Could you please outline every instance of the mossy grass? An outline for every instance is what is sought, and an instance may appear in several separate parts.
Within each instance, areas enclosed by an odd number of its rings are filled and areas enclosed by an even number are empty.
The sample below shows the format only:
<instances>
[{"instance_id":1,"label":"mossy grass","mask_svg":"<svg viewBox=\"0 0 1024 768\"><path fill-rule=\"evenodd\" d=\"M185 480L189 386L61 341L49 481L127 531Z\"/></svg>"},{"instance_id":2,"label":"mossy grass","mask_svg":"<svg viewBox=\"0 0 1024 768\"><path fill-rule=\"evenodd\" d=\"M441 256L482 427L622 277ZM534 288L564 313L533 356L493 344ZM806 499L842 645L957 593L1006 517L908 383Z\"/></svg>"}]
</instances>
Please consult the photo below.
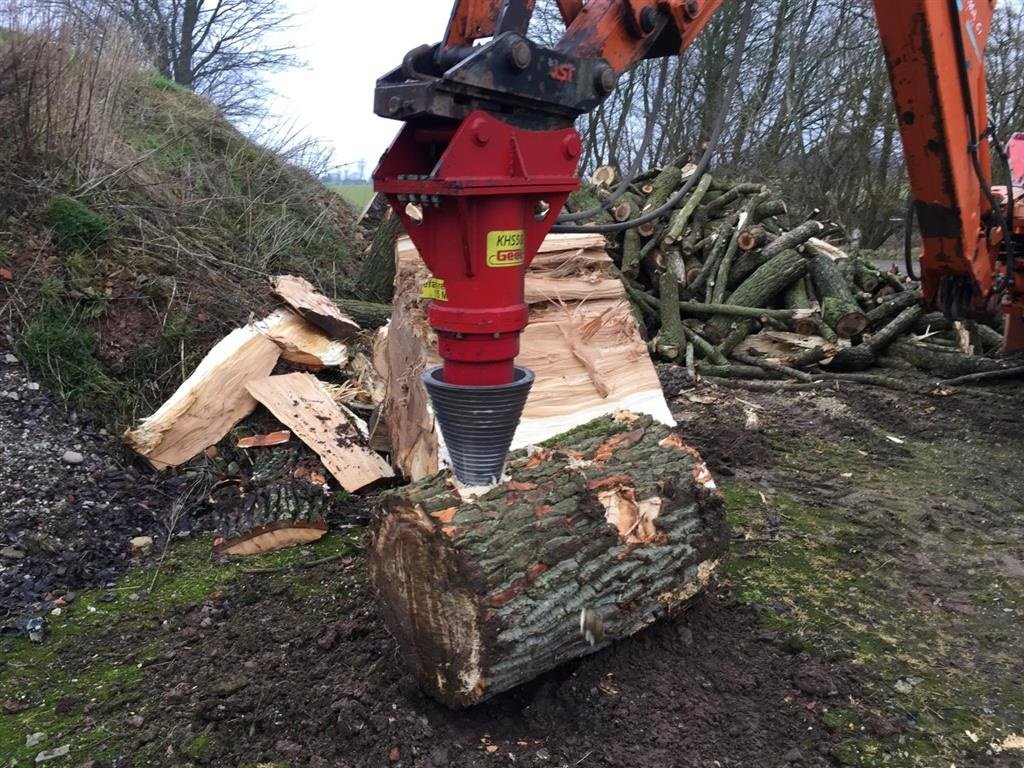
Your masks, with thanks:
<instances>
[{"instance_id":1,"label":"mossy grass","mask_svg":"<svg viewBox=\"0 0 1024 768\"><path fill-rule=\"evenodd\" d=\"M309 561L356 552L363 531L356 529L340 535L329 535L312 545L243 559L225 560L212 555L212 537L202 536L172 544L162 562L130 570L110 589L85 590L57 616L48 615L48 636L43 644L32 644L25 638L0 638L0 687L8 704L28 705L21 711L0 716L0 756L30 765L40 751L64 744L71 744L70 764L112 758L129 748L135 735L123 722L133 710L144 710L153 701L152 691L146 689L143 671L167 650L171 635L156 632L152 641L128 652L115 641L121 627L180 622L185 611L220 593L230 596L241 579L260 579L267 594L287 594L296 600L339 587L324 582L319 574L305 569L288 570ZM216 751L206 736L200 735L186 745L184 754L197 762ZM46 740L34 747L26 747L26 735L42 731ZM250 574L253 569L284 568L268 574Z\"/></svg>"},{"instance_id":2,"label":"mossy grass","mask_svg":"<svg viewBox=\"0 0 1024 768\"><path fill-rule=\"evenodd\" d=\"M42 212L42 221L52 229L55 239L63 250L68 253L100 247L107 239L109 234L108 226L103 218L79 199L66 195L60 194L53 197Z\"/></svg>"},{"instance_id":3,"label":"mossy grass","mask_svg":"<svg viewBox=\"0 0 1024 768\"><path fill-rule=\"evenodd\" d=\"M885 434L871 433L852 443L822 441L812 436L774 440L778 475L793 474L792 484L766 492L762 485L731 478L723 479L722 490L736 542L723 573L735 597L758 608L766 626L776 631L780 644L792 651L806 651L853 666L865 685L866 699L822 703L825 726L846 736L832 754L842 765L927 767L955 762L1009 733L1021 733L1024 716L1024 691L1015 683L1013 669L1019 669L1019 644L1014 617L1024 604L1024 587L997 569L998 558L989 557L987 568L979 559L990 536L985 527L955 523L947 533L929 512L960 500L964 505L984 505L991 515L1012 514L1012 502L995 489L980 489L975 479L977 466L1005 466L1024 446L992 443L969 446L970 457L948 452L948 446L908 440L885 460L871 457L886 444ZM799 471L813 465L816 478L834 476L837 483L856 487L860 502L829 504L800 486ZM934 588L963 609L949 612L925 596L916 579L929 584L930 574L957 574ZM866 724L882 717L913 723L909 731L877 738ZM928 558L925 575L917 576L916 558ZM978 637L986 637L981 659L977 642Z\"/></svg>"}]
</instances>

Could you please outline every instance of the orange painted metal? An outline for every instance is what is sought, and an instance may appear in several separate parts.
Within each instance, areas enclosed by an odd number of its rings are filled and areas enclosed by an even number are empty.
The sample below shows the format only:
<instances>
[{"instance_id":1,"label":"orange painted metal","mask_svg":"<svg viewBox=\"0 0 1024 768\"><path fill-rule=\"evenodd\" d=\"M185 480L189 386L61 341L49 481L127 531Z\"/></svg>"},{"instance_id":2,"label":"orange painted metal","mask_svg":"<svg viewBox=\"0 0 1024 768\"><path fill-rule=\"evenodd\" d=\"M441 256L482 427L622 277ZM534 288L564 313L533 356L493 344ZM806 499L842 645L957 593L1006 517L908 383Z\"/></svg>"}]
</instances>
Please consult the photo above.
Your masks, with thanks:
<instances>
[{"instance_id":1,"label":"orange painted metal","mask_svg":"<svg viewBox=\"0 0 1024 768\"><path fill-rule=\"evenodd\" d=\"M944 278L963 278L975 286L973 306L979 312L990 306L1006 273L1000 258L1003 234L997 225L986 191L991 179L986 100L984 53L997 0L873 0L879 31L888 66L911 187L922 235L922 289L926 302L935 303ZM720 0L556 0L567 30L555 49L582 58L603 58L619 74L643 58L666 55L687 48L722 4ZM466 45L495 33L511 0L457 0L444 45ZM1007 347L1024 348L1024 263L1002 304L1008 316ZM1011 217L1011 232L1024 235L1024 202L1017 203ZM976 172L969 147L976 142L980 175ZM521 0L521 8L533 10L534 0Z\"/></svg>"},{"instance_id":2,"label":"orange painted metal","mask_svg":"<svg viewBox=\"0 0 1024 768\"><path fill-rule=\"evenodd\" d=\"M962 86L957 27L962 26L971 104L978 134L987 128L983 53L994 9L994 0L970 0L962 12L943 0L874 0L877 21L888 64L909 176L923 238L922 263L924 299L935 300L941 279L950 276L972 277L980 288L976 301L981 308L993 286L997 232L988 237L983 221L992 211L982 187L991 177L988 140L979 139L979 153L984 180L979 180L972 165L968 148L972 141Z\"/></svg>"},{"instance_id":3,"label":"orange painted metal","mask_svg":"<svg viewBox=\"0 0 1024 768\"><path fill-rule=\"evenodd\" d=\"M510 0L457 0L452 13L444 40L444 46L462 46L471 45L473 41L495 35L502 15ZM526 6L525 15L528 19L534 5L534 0L520 0Z\"/></svg>"},{"instance_id":4,"label":"orange painted metal","mask_svg":"<svg viewBox=\"0 0 1024 768\"><path fill-rule=\"evenodd\" d=\"M583 0L557 0L557 4L564 23L568 27L584 8Z\"/></svg>"},{"instance_id":5,"label":"orange painted metal","mask_svg":"<svg viewBox=\"0 0 1024 768\"><path fill-rule=\"evenodd\" d=\"M1006 317L1004 336L1003 352L1011 353L1024 351L1024 309L1019 305L1011 308Z\"/></svg>"},{"instance_id":6,"label":"orange painted metal","mask_svg":"<svg viewBox=\"0 0 1024 768\"><path fill-rule=\"evenodd\" d=\"M651 8L669 17L668 31L676 37L678 45L675 51L665 51L659 46L656 56L684 50L711 18L723 0L697 0L691 4L683 0L590 0L575 18L556 48L580 57L604 58L616 72L622 73L637 62L647 57L654 45L660 41L659 34L652 33L644 34L641 19L644 9ZM687 8L696 9L692 16Z\"/></svg>"}]
</instances>

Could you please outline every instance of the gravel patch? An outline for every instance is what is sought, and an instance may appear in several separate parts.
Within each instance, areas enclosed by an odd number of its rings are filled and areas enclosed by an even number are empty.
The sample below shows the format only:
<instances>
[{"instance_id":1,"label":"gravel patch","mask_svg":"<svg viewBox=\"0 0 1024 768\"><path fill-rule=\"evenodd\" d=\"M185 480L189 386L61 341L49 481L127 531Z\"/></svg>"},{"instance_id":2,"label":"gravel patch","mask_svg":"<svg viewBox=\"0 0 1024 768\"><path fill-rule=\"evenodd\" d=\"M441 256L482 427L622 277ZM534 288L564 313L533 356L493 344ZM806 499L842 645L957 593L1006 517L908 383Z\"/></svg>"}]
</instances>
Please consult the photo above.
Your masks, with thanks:
<instances>
[{"instance_id":1,"label":"gravel patch","mask_svg":"<svg viewBox=\"0 0 1024 768\"><path fill-rule=\"evenodd\" d=\"M132 537L152 536L158 552L167 535L165 520L186 479L159 476L132 458L119 441L88 419L66 409L63 403L42 390L13 353L0 351L0 625L10 630L23 625L27 618L52 608L52 603L77 589L105 586L132 564ZM179 524L187 532L188 520Z\"/></svg>"}]
</instances>

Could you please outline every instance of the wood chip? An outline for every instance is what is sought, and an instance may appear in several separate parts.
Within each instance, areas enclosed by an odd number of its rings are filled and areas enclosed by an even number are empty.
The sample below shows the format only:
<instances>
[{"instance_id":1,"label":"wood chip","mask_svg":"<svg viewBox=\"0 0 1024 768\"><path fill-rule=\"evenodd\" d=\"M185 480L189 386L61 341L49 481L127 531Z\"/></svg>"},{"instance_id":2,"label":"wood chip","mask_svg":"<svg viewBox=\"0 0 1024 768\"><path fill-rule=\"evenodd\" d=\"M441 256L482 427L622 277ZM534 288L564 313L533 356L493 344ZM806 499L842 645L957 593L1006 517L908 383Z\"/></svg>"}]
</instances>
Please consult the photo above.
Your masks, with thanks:
<instances>
[{"instance_id":1,"label":"wood chip","mask_svg":"<svg viewBox=\"0 0 1024 768\"><path fill-rule=\"evenodd\" d=\"M348 347L345 343L329 336L322 330L291 310L283 308L254 324L257 329L277 344L281 349L281 356L283 360L294 365L316 370L326 367L344 367L349 359Z\"/></svg>"},{"instance_id":2,"label":"wood chip","mask_svg":"<svg viewBox=\"0 0 1024 768\"><path fill-rule=\"evenodd\" d=\"M158 469L180 465L221 440L236 424L256 408L256 401L246 389L247 382L267 376L273 369L280 355L279 347L250 325L234 331L218 343L206 356L193 373L156 412L124 435L126 442Z\"/></svg>"},{"instance_id":3,"label":"wood chip","mask_svg":"<svg viewBox=\"0 0 1024 768\"><path fill-rule=\"evenodd\" d=\"M271 277L272 292L281 299L292 309L305 319L325 332L331 337L337 339L348 339L360 331L359 325L351 318L341 312L333 301L317 291L310 282L301 277L289 275Z\"/></svg>"},{"instance_id":4,"label":"wood chip","mask_svg":"<svg viewBox=\"0 0 1024 768\"><path fill-rule=\"evenodd\" d=\"M269 447L283 444L288 442L291 437L291 432L287 430L283 430L261 435L256 435L239 439L237 443L237 448L246 449L261 447Z\"/></svg>"},{"instance_id":5,"label":"wood chip","mask_svg":"<svg viewBox=\"0 0 1024 768\"><path fill-rule=\"evenodd\" d=\"M325 466L346 491L354 492L380 479L393 476L393 471L384 459L368 448L356 425L329 396L315 377L304 372L262 378L248 383L249 392L311 449L319 455Z\"/></svg>"}]
</instances>

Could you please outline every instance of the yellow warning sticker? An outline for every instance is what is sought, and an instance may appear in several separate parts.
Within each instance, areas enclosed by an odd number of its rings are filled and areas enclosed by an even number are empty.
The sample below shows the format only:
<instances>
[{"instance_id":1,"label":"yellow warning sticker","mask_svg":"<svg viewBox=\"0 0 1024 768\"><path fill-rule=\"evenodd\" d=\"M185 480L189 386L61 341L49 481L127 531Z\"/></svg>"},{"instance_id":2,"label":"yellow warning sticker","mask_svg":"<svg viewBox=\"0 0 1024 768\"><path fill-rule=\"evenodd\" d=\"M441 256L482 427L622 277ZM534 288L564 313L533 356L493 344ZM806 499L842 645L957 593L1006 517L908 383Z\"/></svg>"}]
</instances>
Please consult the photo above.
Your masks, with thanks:
<instances>
[{"instance_id":1,"label":"yellow warning sticker","mask_svg":"<svg viewBox=\"0 0 1024 768\"><path fill-rule=\"evenodd\" d=\"M443 279L431 277L424 284L421 293L422 298L444 301L448 301L445 284Z\"/></svg>"},{"instance_id":2,"label":"yellow warning sticker","mask_svg":"<svg viewBox=\"0 0 1024 768\"><path fill-rule=\"evenodd\" d=\"M524 230L500 230L489 232L487 236L487 264L491 267L513 267L524 264L524 250L525 234Z\"/></svg>"}]
</instances>

